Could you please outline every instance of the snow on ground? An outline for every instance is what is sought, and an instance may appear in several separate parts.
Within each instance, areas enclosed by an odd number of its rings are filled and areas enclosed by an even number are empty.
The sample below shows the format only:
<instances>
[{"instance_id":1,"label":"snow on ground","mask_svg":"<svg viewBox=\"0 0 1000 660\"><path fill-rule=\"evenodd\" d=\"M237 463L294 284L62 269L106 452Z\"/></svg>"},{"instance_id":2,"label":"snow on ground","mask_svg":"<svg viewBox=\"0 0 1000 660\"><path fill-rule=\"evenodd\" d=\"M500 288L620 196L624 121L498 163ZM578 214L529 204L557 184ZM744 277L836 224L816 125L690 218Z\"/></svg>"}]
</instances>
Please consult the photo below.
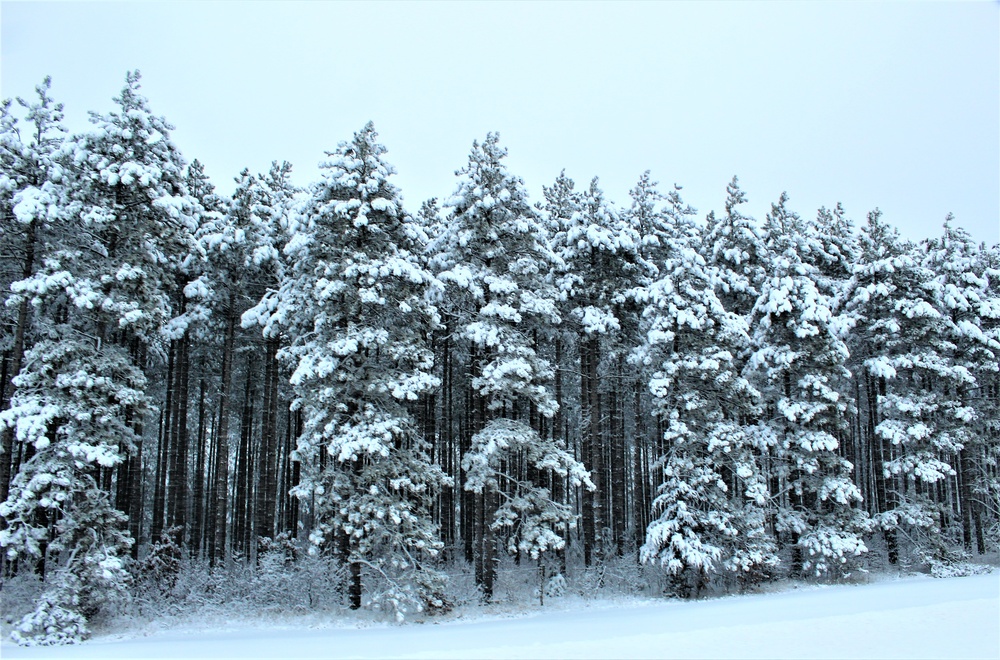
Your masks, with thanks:
<instances>
[{"instance_id":1,"label":"snow on ground","mask_svg":"<svg viewBox=\"0 0 1000 660\"><path fill-rule=\"evenodd\" d=\"M170 631L132 640L100 636L76 647L20 648L5 641L0 648L3 658L283 658L873 658L1000 658L1000 573L957 578L909 577L864 585L810 586L781 592L689 602L673 601L596 602L579 610L540 608L516 618L449 619L434 623L358 628L271 628L259 626L221 631Z\"/></svg>"}]
</instances>

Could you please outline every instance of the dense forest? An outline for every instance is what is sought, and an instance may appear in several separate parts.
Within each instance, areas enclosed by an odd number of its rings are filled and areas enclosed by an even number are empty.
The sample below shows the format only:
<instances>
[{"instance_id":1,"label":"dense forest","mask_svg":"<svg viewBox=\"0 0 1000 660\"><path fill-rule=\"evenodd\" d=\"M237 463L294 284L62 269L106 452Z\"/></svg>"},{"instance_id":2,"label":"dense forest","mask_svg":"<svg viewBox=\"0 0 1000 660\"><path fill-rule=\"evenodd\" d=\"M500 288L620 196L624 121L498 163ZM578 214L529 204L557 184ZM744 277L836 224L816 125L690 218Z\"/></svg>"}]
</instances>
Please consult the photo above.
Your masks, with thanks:
<instances>
[{"instance_id":1,"label":"dense forest","mask_svg":"<svg viewBox=\"0 0 1000 660\"><path fill-rule=\"evenodd\" d=\"M0 542L3 580L31 573L44 585L33 610L14 626L15 642L64 643L87 637L89 620L153 580L165 591L185 565L229 574L267 559L280 575L322 557L345 607L378 609L392 615L449 609L448 576L466 570L483 602L491 601L508 565L536 571L539 599L582 572L613 580L601 567L630 562L660 573L666 594L693 598L711 587L733 592L785 577L837 579L858 566L944 566L996 551L1000 538L1000 248L976 244L948 217L940 237L910 243L875 210L856 224L840 206L802 217L782 194L762 221L740 211L747 198L735 176L727 187L724 209L698 218L676 185L664 190L645 172L623 206L606 199L596 178L580 188L561 174L533 204L494 133L474 143L449 197L406 209L372 123L326 154L318 181L303 189L291 184L291 165L276 162L267 173L241 172L231 197L218 194L197 159L187 163L170 139L171 125L150 110L135 72L106 114L91 113L92 130L71 136L46 79L32 98L3 101L0 131L0 350Z\"/></svg>"}]
</instances>

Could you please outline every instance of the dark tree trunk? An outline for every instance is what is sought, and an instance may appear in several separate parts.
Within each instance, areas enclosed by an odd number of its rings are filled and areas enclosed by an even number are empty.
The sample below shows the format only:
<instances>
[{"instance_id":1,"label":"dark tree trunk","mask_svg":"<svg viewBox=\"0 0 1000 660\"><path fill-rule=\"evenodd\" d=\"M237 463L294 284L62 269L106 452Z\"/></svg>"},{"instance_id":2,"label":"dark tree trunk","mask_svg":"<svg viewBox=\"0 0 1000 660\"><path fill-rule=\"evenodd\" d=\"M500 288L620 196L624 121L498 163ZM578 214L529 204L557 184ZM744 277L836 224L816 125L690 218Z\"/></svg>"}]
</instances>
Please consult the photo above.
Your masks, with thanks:
<instances>
[{"instance_id":1,"label":"dark tree trunk","mask_svg":"<svg viewBox=\"0 0 1000 660\"><path fill-rule=\"evenodd\" d=\"M637 550L645 543L645 532L649 523L650 509L650 503L648 495L648 476L645 468L644 451L646 444L646 435L642 418L642 402L640 381L636 381L634 391L634 458L633 481L634 541Z\"/></svg>"},{"instance_id":2,"label":"dark tree trunk","mask_svg":"<svg viewBox=\"0 0 1000 660\"><path fill-rule=\"evenodd\" d=\"M561 440L565 449L564 422L564 404L562 364L562 341L558 335L555 339L555 373L554 392L557 405L557 409L552 421L551 432L553 439ZM551 477L552 481L552 492L554 501L561 504L567 504L567 492L566 483L562 477L553 473ZM566 554L566 546L557 551L561 574L565 575L567 571ZM570 536L568 524L562 526L560 533L568 545Z\"/></svg>"},{"instance_id":3,"label":"dark tree trunk","mask_svg":"<svg viewBox=\"0 0 1000 660\"><path fill-rule=\"evenodd\" d=\"M254 382L253 355L248 353L243 403L241 414L241 436L236 465L237 479L234 497L234 548L246 558L252 553L253 523L254 446L253 448Z\"/></svg>"},{"instance_id":4,"label":"dark tree trunk","mask_svg":"<svg viewBox=\"0 0 1000 660\"><path fill-rule=\"evenodd\" d=\"M496 575L496 543L495 534L491 524L495 516L498 505L496 493L488 489L484 492L483 501L483 518L484 528L482 534L483 538L482 553L483 574L482 585L484 602L491 602L493 598Z\"/></svg>"},{"instance_id":5,"label":"dark tree trunk","mask_svg":"<svg viewBox=\"0 0 1000 660\"><path fill-rule=\"evenodd\" d=\"M168 531L172 524L172 510L176 502L175 464L177 459L177 443L175 438L176 422L177 350L177 340L171 340L168 350L168 359L166 381L165 403L163 408L162 417L163 457L164 462L161 473L163 481L162 493L163 497L161 534L157 535L157 539L161 536L164 529Z\"/></svg>"},{"instance_id":6,"label":"dark tree trunk","mask_svg":"<svg viewBox=\"0 0 1000 660\"><path fill-rule=\"evenodd\" d=\"M207 450L206 403L206 383L203 360L199 360L198 424L197 429L197 448L194 468L193 487L193 510L191 546L192 556L199 556L204 546L205 494L205 466Z\"/></svg>"},{"instance_id":7,"label":"dark tree trunk","mask_svg":"<svg viewBox=\"0 0 1000 660\"><path fill-rule=\"evenodd\" d=\"M215 431L215 447L216 461L214 479L214 527L213 542L210 548L210 561L214 566L227 556L227 540L229 461L228 446L233 346L234 342L236 317L231 310L227 318L222 358L218 421Z\"/></svg>"},{"instance_id":8,"label":"dark tree trunk","mask_svg":"<svg viewBox=\"0 0 1000 660\"><path fill-rule=\"evenodd\" d=\"M151 541L156 543L162 536L165 520L167 459L167 446L165 413L161 410L158 426L157 458L155 472L153 506L151 528Z\"/></svg>"},{"instance_id":9,"label":"dark tree trunk","mask_svg":"<svg viewBox=\"0 0 1000 660\"><path fill-rule=\"evenodd\" d=\"M462 531L465 557L467 562L474 563L479 554L476 548L479 531L482 527L477 522L481 517L481 509L478 497L473 492L463 489L467 479L466 471L461 469ZM475 432L477 412L476 400L471 384L471 380L476 368L477 359L475 346L470 346L469 353L468 382L464 382L464 427L461 434L461 458L471 449L471 439ZM477 573L477 584L480 583L482 574L480 569Z\"/></svg>"},{"instance_id":10,"label":"dark tree trunk","mask_svg":"<svg viewBox=\"0 0 1000 660\"><path fill-rule=\"evenodd\" d=\"M9 361L5 361L0 402L0 412L9 409L15 388L11 380L21 372L25 348L25 335L29 317L29 302L26 297L19 305L17 318ZM0 503L5 502L9 495L9 488L12 477L20 467L14 462L14 432L12 428L4 428L0 433L0 442L2 449L0 456ZM21 275L25 280L33 274L37 236L37 221L33 219L28 225L25 242L25 256ZM0 516L0 530L6 529L6 520Z\"/></svg>"},{"instance_id":11,"label":"dark tree trunk","mask_svg":"<svg viewBox=\"0 0 1000 660\"><path fill-rule=\"evenodd\" d=\"M170 464L171 474L168 482L169 510L169 523L171 527L181 527L180 540L186 539L188 524L188 494L187 473L189 434L187 419L188 415L189 381L189 336L186 332L177 342L175 364L176 380L174 396L173 432L171 445L172 453Z\"/></svg>"},{"instance_id":12,"label":"dark tree trunk","mask_svg":"<svg viewBox=\"0 0 1000 660\"><path fill-rule=\"evenodd\" d=\"M959 492L962 527L963 546L967 552L973 552L973 532L974 526L973 509L972 482L974 470L970 456L971 452L967 447L959 451Z\"/></svg>"},{"instance_id":13,"label":"dark tree trunk","mask_svg":"<svg viewBox=\"0 0 1000 660\"><path fill-rule=\"evenodd\" d=\"M255 502L255 535L259 538L272 538L274 534L274 512L277 489L276 457L277 451L278 375L277 354L279 339L270 337L265 343L264 386L261 425L261 437L257 465L257 484Z\"/></svg>"},{"instance_id":14,"label":"dark tree trunk","mask_svg":"<svg viewBox=\"0 0 1000 660\"><path fill-rule=\"evenodd\" d=\"M624 395L619 396L619 390L624 377L624 354L619 354L617 378L611 390L615 394L611 405L613 412L612 418L611 457L611 478L612 482L611 495L613 530L613 538L615 549L619 556L623 553L624 547L626 524L626 456L624 418Z\"/></svg>"},{"instance_id":15,"label":"dark tree trunk","mask_svg":"<svg viewBox=\"0 0 1000 660\"><path fill-rule=\"evenodd\" d=\"M595 489L591 495L587 490L583 491L584 520L585 564L590 565L594 554L599 561L603 558L602 539L606 522L604 503L606 495L604 484L605 461L601 430L601 406L599 390L598 369L600 358L600 338L594 335L581 342L581 357L583 376L581 387L581 394L587 427L584 436L586 445L583 450L585 467L590 470Z\"/></svg>"}]
</instances>

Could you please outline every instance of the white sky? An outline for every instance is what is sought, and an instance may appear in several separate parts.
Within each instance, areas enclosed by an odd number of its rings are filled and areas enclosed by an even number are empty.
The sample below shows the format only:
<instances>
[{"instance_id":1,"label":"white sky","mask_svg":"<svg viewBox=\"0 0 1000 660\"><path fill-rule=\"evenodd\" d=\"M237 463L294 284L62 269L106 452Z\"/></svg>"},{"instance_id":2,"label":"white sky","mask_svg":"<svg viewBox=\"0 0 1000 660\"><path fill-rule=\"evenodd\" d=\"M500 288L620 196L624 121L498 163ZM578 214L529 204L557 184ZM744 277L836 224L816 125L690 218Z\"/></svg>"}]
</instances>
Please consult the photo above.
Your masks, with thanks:
<instances>
[{"instance_id":1,"label":"white sky","mask_svg":"<svg viewBox=\"0 0 1000 660\"><path fill-rule=\"evenodd\" d=\"M700 216L722 207L726 183L736 173L750 199L749 213L761 219L783 189L789 191L792 207L805 217L840 200L857 224L877 205L908 239L937 236L949 210L977 241L1000 241L1000 2L823 2L461 3L175 2L2 2L2 97L28 96L47 73L53 76L53 96L66 105L68 127L85 130L87 110L109 111L129 69L139 68L152 109L177 127L172 136L188 160L201 159L220 191L232 192L232 179L245 167L266 172L271 160L292 161L300 185L317 179L316 162L370 119L375 122L411 211L428 196L450 197L473 140L499 130L511 171L524 178L535 201L564 167L581 189L597 174L608 197L627 207L628 191L646 168L665 190L676 181Z\"/></svg>"}]
</instances>

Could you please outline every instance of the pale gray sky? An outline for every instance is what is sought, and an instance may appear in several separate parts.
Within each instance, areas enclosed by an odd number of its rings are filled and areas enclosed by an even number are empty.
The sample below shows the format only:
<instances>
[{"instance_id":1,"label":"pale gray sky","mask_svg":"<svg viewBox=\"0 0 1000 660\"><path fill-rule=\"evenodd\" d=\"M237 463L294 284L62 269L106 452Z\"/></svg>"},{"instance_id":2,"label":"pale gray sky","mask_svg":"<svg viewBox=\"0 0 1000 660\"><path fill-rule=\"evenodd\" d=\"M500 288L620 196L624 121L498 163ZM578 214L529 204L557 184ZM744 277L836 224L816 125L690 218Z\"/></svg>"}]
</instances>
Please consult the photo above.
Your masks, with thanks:
<instances>
[{"instance_id":1,"label":"pale gray sky","mask_svg":"<svg viewBox=\"0 0 1000 660\"><path fill-rule=\"evenodd\" d=\"M761 219L783 189L789 191L792 207L804 216L840 201L858 224L877 205L908 239L936 236L949 210L977 241L1000 241L1000 7L997 2L514 2L462 3L176 2L2 2L2 97L28 96L47 73L53 75L53 97L65 103L69 128L85 129L88 110L108 111L129 69L139 68L152 109L177 126L172 136L188 160L199 158L221 191L230 193L239 170L266 171L272 159L292 161L299 184L313 181L323 153L373 119L411 211L427 196L449 197L473 140L499 130L511 171L523 177L535 200L564 167L582 188L597 174L608 197L623 205L640 172L649 168L664 190L675 181L701 216L722 206L727 181L736 173L749 197L748 212Z\"/></svg>"}]
</instances>

